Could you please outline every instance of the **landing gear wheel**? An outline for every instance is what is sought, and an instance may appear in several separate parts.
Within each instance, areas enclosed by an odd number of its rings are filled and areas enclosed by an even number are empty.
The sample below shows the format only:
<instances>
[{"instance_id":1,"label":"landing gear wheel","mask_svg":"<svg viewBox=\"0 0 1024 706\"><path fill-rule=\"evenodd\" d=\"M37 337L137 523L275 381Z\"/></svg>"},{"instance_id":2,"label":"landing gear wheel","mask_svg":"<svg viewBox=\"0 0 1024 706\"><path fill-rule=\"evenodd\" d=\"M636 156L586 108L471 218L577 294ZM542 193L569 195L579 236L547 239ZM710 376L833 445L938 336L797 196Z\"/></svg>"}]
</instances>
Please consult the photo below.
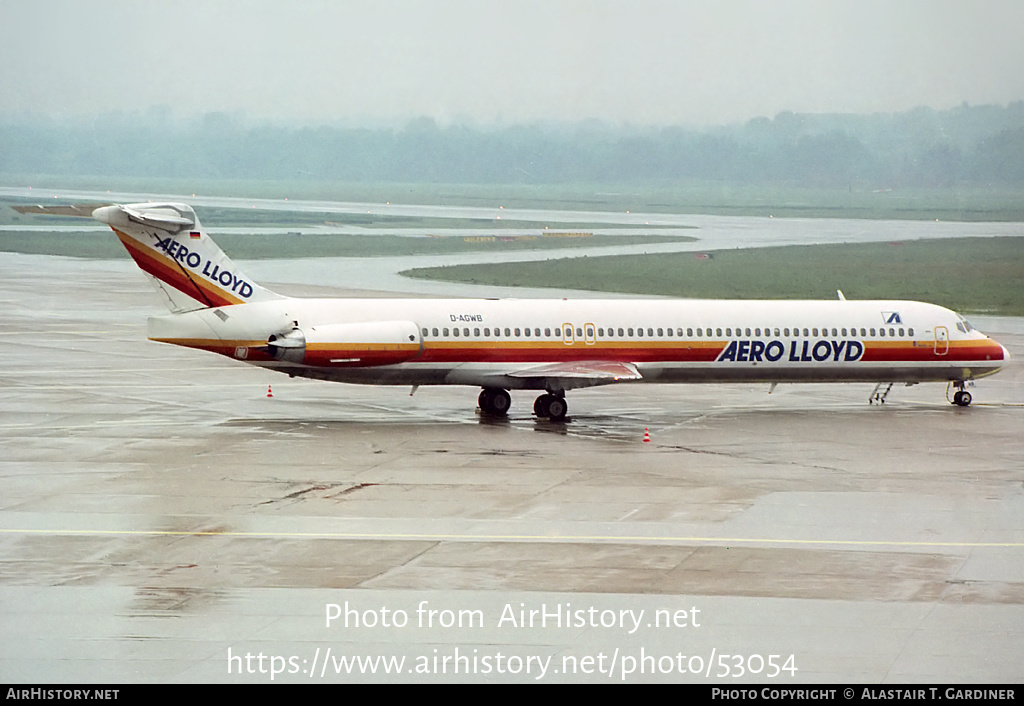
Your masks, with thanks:
<instances>
[{"instance_id":1,"label":"landing gear wheel","mask_svg":"<svg viewBox=\"0 0 1024 706\"><path fill-rule=\"evenodd\" d=\"M560 422L565 420L567 412L567 405L564 397L548 393L538 397L534 404L534 413L539 418L546 418L556 422Z\"/></svg>"},{"instance_id":2,"label":"landing gear wheel","mask_svg":"<svg viewBox=\"0 0 1024 706\"><path fill-rule=\"evenodd\" d=\"M553 396L548 405L548 418L554 422L561 422L565 420L567 413L567 405L564 398L556 396Z\"/></svg>"},{"instance_id":3,"label":"landing gear wheel","mask_svg":"<svg viewBox=\"0 0 1024 706\"><path fill-rule=\"evenodd\" d=\"M966 407L970 405L972 400L971 394L965 390L958 390L953 397L953 404L963 407Z\"/></svg>"},{"instance_id":4,"label":"landing gear wheel","mask_svg":"<svg viewBox=\"0 0 1024 706\"><path fill-rule=\"evenodd\" d=\"M498 388L484 388L478 398L478 403L481 411L487 414L497 416L506 416L511 405L511 398L509 394L506 390Z\"/></svg>"},{"instance_id":5,"label":"landing gear wheel","mask_svg":"<svg viewBox=\"0 0 1024 706\"><path fill-rule=\"evenodd\" d=\"M537 398L534 404L534 414L539 418L547 418L549 415L549 408L550 402L553 396L545 393Z\"/></svg>"}]
</instances>

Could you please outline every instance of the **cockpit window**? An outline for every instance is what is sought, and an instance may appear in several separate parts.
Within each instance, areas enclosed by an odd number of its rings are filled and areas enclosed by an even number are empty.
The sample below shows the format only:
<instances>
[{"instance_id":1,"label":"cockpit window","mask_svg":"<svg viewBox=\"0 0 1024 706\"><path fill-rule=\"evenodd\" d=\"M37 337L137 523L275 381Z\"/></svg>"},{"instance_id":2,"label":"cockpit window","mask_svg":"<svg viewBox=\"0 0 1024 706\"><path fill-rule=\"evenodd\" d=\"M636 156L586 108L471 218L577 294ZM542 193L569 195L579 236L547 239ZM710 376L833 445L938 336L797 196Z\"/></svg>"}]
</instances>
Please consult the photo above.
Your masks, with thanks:
<instances>
[{"instance_id":1,"label":"cockpit window","mask_svg":"<svg viewBox=\"0 0 1024 706\"><path fill-rule=\"evenodd\" d=\"M965 318L957 314L957 318L959 319L960 323L957 324L957 328L963 332L968 333L975 329ZM963 326L961 328L961 322Z\"/></svg>"}]
</instances>

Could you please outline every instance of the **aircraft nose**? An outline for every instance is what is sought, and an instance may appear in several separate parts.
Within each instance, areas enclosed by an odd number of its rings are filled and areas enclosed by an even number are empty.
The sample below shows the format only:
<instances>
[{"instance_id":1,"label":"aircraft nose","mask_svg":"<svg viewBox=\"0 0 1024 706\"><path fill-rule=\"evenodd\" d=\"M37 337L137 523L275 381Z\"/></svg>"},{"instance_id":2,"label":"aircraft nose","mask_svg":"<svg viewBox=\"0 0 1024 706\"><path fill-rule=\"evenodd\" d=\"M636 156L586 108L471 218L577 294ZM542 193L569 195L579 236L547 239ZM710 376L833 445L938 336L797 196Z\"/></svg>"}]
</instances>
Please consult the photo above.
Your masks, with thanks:
<instances>
[{"instance_id":1,"label":"aircraft nose","mask_svg":"<svg viewBox=\"0 0 1024 706\"><path fill-rule=\"evenodd\" d=\"M1008 363L1011 357L1008 350L1005 346L1001 345L999 346L1002 348L1003 356L1003 362Z\"/></svg>"}]
</instances>

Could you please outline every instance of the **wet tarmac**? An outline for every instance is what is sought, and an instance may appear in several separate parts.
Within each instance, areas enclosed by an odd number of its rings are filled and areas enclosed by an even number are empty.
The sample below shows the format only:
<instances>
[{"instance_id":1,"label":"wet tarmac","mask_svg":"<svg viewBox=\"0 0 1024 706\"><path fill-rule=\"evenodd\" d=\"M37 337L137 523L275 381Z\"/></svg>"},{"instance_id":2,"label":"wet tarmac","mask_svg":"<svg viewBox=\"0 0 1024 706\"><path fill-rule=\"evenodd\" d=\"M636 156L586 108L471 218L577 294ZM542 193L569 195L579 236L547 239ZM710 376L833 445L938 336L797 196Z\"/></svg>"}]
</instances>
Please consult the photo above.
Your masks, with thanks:
<instances>
[{"instance_id":1,"label":"wet tarmac","mask_svg":"<svg viewBox=\"0 0 1024 706\"><path fill-rule=\"evenodd\" d=\"M147 342L145 316L163 313L158 298L132 264L1 254L0 295L4 312L0 459L0 677L9 682L664 681L785 686L797 682L1020 682L1024 630L1024 336L1014 319L994 334L1015 356L1007 369L972 388L976 404L963 410L946 403L942 384L895 388L884 406L867 404L872 385L736 386L620 386L570 394L570 420L558 425L532 418L532 395L514 393L511 418L497 423L478 416L471 388L371 388L292 380L214 356Z\"/></svg>"}]
</instances>

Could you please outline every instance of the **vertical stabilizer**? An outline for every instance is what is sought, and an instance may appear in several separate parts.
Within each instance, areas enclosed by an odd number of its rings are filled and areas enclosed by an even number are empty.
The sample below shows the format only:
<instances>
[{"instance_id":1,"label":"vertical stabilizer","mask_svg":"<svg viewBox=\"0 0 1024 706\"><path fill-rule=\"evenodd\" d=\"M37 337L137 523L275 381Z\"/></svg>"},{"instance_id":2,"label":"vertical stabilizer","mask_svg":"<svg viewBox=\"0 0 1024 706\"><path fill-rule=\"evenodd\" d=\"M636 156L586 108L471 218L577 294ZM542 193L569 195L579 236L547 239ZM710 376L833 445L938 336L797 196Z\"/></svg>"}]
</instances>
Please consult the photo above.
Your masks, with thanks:
<instances>
[{"instance_id":1,"label":"vertical stabilizer","mask_svg":"<svg viewBox=\"0 0 1024 706\"><path fill-rule=\"evenodd\" d=\"M175 203L145 203L99 207L92 214L95 219L110 225L140 268L153 278L166 297L170 310L174 313L206 308L283 298L277 294L258 285L244 275L206 234L191 206Z\"/></svg>"}]
</instances>

